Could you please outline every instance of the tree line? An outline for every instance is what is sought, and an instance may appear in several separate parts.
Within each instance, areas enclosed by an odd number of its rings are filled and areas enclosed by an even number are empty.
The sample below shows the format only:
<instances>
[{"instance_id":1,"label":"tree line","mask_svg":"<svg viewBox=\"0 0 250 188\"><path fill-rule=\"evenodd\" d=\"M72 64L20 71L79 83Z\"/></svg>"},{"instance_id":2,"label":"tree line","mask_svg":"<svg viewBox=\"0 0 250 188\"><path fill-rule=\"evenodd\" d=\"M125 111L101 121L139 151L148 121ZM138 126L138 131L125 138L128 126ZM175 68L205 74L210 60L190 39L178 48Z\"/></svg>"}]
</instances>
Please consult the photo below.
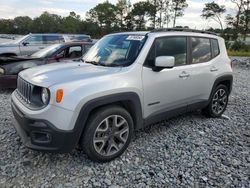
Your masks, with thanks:
<instances>
[{"instance_id":1,"label":"tree line","mask_svg":"<svg viewBox=\"0 0 250 188\"><path fill-rule=\"evenodd\" d=\"M223 27L222 15L225 14L226 10L225 6L216 4L214 1L210 3L206 3L204 8L203 8L201 16L205 19L211 19L218 23L220 26L220 30L225 32L224 33L224 34L228 33L231 34L233 39L237 39L239 33L245 35L249 33L250 23L250 0L231 0L231 2L235 4L235 8L234 11L236 12L235 15L227 14L225 20L227 28L225 30Z\"/></svg>"},{"instance_id":2,"label":"tree line","mask_svg":"<svg viewBox=\"0 0 250 188\"><path fill-rule=\"evenodd\" d=\"M74 12L70 12L70 14L65 17L47 12L42 13L40 16L33 19L28 16L19 16L12 19L0 19L0 33L16 34L39 33L81 33L88 34L95 38L100 37L108 33L121 31L144 30L150 30L155 28L170 27L176 27L176 21L179 17L184 16L184 12L188 5L186 0L154 0L140 1L132 5L129 0L118 0L116 4L112 4L108 0L98 4L87 12L85 19L81 19L81 17ZM250 8L250 0L231 0L235 5L236 15L226 15L226 28L223 28L223 22L222 18L226 12L225 6L221 6L214 2L206 3L200 16L205 19L209 19L217 22L220 27L216 32L228 33L232 34L235 39L240 32L244 35L249 32ZM211 28L210 30L215 30Z\"/></svg>"}]
</instances>

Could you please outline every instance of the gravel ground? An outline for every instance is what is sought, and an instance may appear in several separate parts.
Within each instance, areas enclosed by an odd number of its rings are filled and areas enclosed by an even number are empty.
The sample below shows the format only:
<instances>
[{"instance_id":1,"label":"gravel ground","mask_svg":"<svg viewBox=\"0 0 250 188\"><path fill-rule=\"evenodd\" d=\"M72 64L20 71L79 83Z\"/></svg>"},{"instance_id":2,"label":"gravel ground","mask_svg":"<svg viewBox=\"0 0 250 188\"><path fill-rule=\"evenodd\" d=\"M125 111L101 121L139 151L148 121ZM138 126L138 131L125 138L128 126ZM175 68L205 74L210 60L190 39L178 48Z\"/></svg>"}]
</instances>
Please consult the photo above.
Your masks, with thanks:
<instances>
[{"instance_id":1,"label":"gravel ground","mask_svg":"<svg viewBox=\"0 0 250 188\"><path fill-rule=\"evenodd\" d=\"M228 107L223 118L211 119L206 118L198 112L189 113L172 119L150 127L145 130L136 133L135 138L125 153L119 158L109 163L101 164L91 162L81 151L75 150L69 154L46 154L30 150L24 147L11 122L12 116L10 105L10 97L11 91L0 91L0 187L110 187L213 187L250 187L250 87L249 83L250 77L250 72L249 67L241 66L235 66L234 71L234 88L229 103Z\"/></svg>"}]
</instances>

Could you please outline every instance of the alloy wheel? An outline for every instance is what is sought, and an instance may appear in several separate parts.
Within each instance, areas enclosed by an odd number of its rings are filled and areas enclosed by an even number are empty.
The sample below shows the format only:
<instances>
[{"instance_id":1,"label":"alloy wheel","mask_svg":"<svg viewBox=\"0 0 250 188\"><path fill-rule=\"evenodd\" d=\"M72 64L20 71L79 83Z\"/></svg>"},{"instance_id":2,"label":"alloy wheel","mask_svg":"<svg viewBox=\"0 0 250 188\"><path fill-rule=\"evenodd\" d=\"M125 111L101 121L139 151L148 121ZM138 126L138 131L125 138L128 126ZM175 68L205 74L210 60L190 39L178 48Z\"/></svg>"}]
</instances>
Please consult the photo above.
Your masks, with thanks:
<instances>
[{"instance_id":1,"label":"alloy wheel","mask_svg":"<svg viewBox=\"0 0 250 188\"><path fill-rule=\"evenodd\" d=\"M215 93L212 100L212 109L213 113L218 114L219 114L225 110L227 103L228 98L227 93L224 89L218 89Z\"/></svg>"},{"instance_id":2,"label":"alloy wheel","mask_svg":"<svg viewBox=\"0 0 250 188\"><path fill-rule=\"evenodd\" d=\"M107 117L98 125L96 130L94 134L93 141L94 147L97 153L104 156L110 156L115 154L121 150L126 143L128 139L129 133L129 127L128 123L125 118L119 115L112 115Z\"/></svg>"}]
</instances>

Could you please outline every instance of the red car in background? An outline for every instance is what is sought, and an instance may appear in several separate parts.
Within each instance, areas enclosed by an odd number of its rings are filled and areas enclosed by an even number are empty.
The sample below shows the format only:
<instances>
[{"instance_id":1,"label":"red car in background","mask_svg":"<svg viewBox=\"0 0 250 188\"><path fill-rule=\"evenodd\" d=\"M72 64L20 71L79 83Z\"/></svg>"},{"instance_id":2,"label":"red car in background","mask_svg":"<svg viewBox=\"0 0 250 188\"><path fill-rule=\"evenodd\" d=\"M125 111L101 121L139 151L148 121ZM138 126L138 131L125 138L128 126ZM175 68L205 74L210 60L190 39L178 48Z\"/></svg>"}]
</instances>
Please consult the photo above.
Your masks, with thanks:
<instances>
[{"instance_id":1,"label":"red car in background","mask_svg":"<svg viewBox=\"0 0 250 188\"><path fill-rule=\"evenodd\" d=\"M23 70L29 68L36 66L53 63L58 62L60 62L64 60L75 60L79 59L92 47L94 43L90 42L69 42L71 43L67 43L55 44L53 45L43 49L29 56L20 56L4 57L0 57L0 88L16 88L16 84L17 78L18 73Z\"/></svg>"}]
</instances>

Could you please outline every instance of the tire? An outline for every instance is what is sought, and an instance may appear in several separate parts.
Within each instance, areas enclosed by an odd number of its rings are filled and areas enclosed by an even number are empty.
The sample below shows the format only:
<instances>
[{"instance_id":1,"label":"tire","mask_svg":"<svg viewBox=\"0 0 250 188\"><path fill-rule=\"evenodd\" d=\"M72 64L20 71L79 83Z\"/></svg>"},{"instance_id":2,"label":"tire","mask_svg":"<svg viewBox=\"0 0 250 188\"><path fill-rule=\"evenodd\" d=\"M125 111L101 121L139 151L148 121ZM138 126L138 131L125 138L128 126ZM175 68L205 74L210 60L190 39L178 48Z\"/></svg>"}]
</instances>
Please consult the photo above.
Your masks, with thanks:
<instances>
[{"instance_id":1,"label":"tire","mask_svg":"<svg viewBox=\"0 0 250 188\"><path fill-rule=\"evenodd\" d=\"M228 88L224 85L220 84L222 85L219 85L213 90L210 101L207 107L203 109L202 110L203 114L207 116L208 117L219 117L223 114L226 109L228 102L229 93Z\"/></svg>"},{"instance_id":2,"label":"tire","mask_svg":"<svg viewBox=\"0 0 250 188\"><path fill-rule=\"evenodd\" d=\"M108 162L120 156L127 148L131 140L134 131L134 127L132 118L130 114L123 108L119 106L114 105L110 106L103 107L98 110L92 114L83 133L83 135L80 141L80 144L84 151L87 155L92 161L101 162Z\"/></svg>"}]
</instances>

